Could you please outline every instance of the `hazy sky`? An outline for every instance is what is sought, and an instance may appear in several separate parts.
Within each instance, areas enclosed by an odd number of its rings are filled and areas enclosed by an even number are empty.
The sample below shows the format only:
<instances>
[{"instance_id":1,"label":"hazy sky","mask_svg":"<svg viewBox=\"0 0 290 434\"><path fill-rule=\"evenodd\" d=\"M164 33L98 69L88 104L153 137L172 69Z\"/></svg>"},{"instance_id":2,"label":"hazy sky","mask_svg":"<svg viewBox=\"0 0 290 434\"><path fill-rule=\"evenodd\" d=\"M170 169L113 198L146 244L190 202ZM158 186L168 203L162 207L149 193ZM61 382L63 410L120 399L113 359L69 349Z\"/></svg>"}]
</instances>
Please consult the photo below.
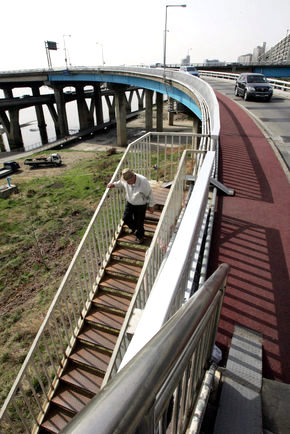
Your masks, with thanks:
<instances>
[{"instance_id":1,"label":"hazy sky","mask_svg":"<svg viewBox=\"0 0 290 434\"><path fill-rule=\"evenodd\" d=\"M47 68L47 59L44 44L46 40L57 42L59 50L50 52L53 67L61 67L65 66L64 45L64 38L72 66L93 66L102 64L102 47L96 43L102 44L105 65L119 65L152 64L163 61L163 51L165 20L165 5L176 4L187 4L186 8L176 7L168 8L167 35L167 63L178 63L189 53L193 63L201 63L206 59L218 59L222 61L236 61L239 55L252 53L254 48L265 41L268 49L285 37L290 26L290 0L245 0L238 2L231 0L186 0L181 2L169 0L84 0L77 2L70 0L52 0L48 1L36 0L10 0L2 2L0 31L1 43L0 71L36 68Z\"/></svg>"}]
</instances>

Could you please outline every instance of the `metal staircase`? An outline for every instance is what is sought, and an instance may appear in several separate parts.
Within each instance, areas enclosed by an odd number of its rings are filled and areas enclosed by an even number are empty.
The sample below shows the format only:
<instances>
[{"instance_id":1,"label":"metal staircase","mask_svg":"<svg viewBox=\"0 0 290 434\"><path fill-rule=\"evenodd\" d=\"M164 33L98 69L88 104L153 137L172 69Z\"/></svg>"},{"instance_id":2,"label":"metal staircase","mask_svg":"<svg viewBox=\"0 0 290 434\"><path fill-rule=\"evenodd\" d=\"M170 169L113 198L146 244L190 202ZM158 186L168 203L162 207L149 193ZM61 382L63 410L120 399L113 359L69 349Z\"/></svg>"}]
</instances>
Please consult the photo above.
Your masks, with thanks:
<instances>
[{"instance_id":1,"label":"metal staircase","mask_svg":"<svg viewBox=\"0 0 290 434\"><path fill-rule=\"evenodd\" d=\"M49 408L39 430L40 433L59 433L66 425L99 391L128 308L144 263L146 252L149 247L161 213L161 209L168 194L168 189L160 188L154 193L157 198L157 208L154 214L146 213L145 224L145 240L143 245L135 244L135 236L130 234L127 228L123 227L104 273L83 324L74 346L50 403Z\"/></svg>"},{"instance_id":2,"label":"metal staircase","mask_svg":"<svg viewBox=\"0 0 290 434\"><path fill-rule=\"evenodd\" d=\"M123 167L132 167L151 181L157 210L146 217L145 228L147 240L143 245L138 245L122 225L125 199L123 189L106 190L93 216L57 291L49 309L0 412L0 432L15 433L59 432L117 373L132 338L131 324L135 319L135 313L144 309L158 273L166 258L166 253L182 210L186 203L186 177L189 173L196 178L207 152L213 143L209 135L162 133L148 133L128 146L111 180L118 180ZM171 189L163 187L167 183Z\"/></svg>"}]
</instances>

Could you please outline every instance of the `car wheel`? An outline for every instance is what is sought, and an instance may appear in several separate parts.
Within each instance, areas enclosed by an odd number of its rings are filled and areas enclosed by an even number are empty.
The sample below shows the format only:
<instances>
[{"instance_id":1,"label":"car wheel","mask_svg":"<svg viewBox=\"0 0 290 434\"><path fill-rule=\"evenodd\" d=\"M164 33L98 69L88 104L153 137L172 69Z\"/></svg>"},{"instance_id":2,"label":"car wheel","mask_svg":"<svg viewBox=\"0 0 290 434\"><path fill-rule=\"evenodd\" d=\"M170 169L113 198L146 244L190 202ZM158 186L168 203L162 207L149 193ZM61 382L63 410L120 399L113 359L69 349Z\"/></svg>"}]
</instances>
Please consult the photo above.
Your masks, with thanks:
<instances>
[{"instance_id":1,"label":"car wheel","mask_svg":"<svg viewBox=\"0 0 290 434\"><path fill-rule=\"evenodd\" d=\"M237 85L235 88L234 94L235 92L235 96L239 96L238 89Z\"/></svg>"},{"instance_id":2,"label":"car wheel","mask_svg":"<svg viewBox=\"0 0 290 434\"><path fill-rule=\"evenodd\" d=\"M244 100L247 101L248 101L249 97L248 93L249 92L245 91L244 96Z\"/></svg>"},{"instance_id":3,"label":"car wheel","mask_svg":"<svg viewBox=\"0 0 290 434\"><path fill-rule=\"evenodd\" d=\"M272 96L270 96L266 98L267 103L268 102L271 101Z\"/></svg>"}]
</instances>

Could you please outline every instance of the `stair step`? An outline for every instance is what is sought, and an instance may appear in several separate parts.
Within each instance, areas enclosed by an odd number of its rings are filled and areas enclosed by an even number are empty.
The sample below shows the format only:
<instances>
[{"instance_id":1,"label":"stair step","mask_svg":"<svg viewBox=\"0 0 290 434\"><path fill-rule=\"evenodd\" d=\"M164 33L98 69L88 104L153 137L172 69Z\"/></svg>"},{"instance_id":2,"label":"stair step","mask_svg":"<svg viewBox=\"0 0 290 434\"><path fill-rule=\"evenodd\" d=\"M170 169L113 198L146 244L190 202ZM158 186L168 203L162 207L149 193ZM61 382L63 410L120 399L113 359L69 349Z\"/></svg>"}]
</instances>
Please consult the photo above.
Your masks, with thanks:
<instances>
[{"instance_id":1,"label":"stair step","mask_svg":"<svg viewBox=\"0 0 290 434\"><path fill-rule=\"evenodd\" d=\"M144 224L144 228L145 232L155 232L157 226L157 222L151 221L145 221Z\"/></svg>"},{"instance_id":2,"label":"stair step","mask_svg":"<svg viewBox=\"0 0 290 434\"><path fill-rule=\"evenodd\" d=\"M99 285L99 290L92 302L91 308L87 315L83 326L77 338L77 343L70 356L65 370L60 380L59 386L50 404L49 410L39 431L41 433L58 433L62 431L76 413L86 406L92 397L100 391L103 378L106 372L123 322L143 266L147 249L150 245L160 217L162 212L158 204L163 204L168 194L169 189L161 189L157 185L157 195L154 189L156 208L152 215L147 209L144 222L145 236L144 244L140 245L136 244L136 236L129 233L129 230L125 227L119 237L118 242L111 256L110 263L106 266L105 273Z\"/></svg>"},{"instance_id":3,"label":"stair step","mask_svg":"<svg viewBox=\"0 0 290 434\"><path fill-rule=\"evenodd\" d=\"M112 258L114 258L115 259L119 257L123 259L128 259L141 262L144 262L145 258L146 251L144 250L126 247L118 246L116 246L116 247L112 253Z\"/></svg>"},{"instance_id":4,"label":"stair step","mask_svg":"<svg viewBox=\"0 0 290 434\"><path fill-rule=\"evenodd\" d=\"M152 186L153 195L154 195L155 204L160 205L164 205L170 190L171 189L164 188L160 188L160 186L155 186L157 187Z\"/></svg>"},{"instance_id":5,"label":"stair step","mask_svg":"<svg viewBox=\"0 0 290 434\"><path fill-rule=\"evenodd\" d=\"M89 371L84 369L77 365L71 362L67 366L64 373L61 378L62 381L74 387L75 388L80 389L88 393L94 395L100 390L103 378L95 373Z\"/></svg>"},{"instance_id":6,"label":"stair step","mask_svg":"<svg viewBox=\"0 0 290 434\"><path fill-rule=\"evenodd\" d=\"M85 323L84 327L83 327L78 336L79 340L101 347L108 351L113 351L115 345L117 340L118 335L94 328L91 324Z\"/></svg>"},{"instance_id":7,"label":"stair step","mask_svg":"<svg viewBox=\"0 0 290 434\"><path fill-rule=\"evenodd\" d=\"M69 357L69 359L83 366L94 369L104 375L110 360L111 356L92 347L84 345L78 343L72 354Z\"/></svg>"},{"instance_id":8,"label":"stair step","mask_svg":"<svg viewBox=\"0 0 290 434\"><path fill-rule=\"evenodd\" d=\"M57 389L56 393L52 399L52 402L56 405L69 412L75 414L82 410L89 402L91 398L75 390L68 389L65 384L61 384L59 388Z\"/></svg>"},{"instance_id":9,"label":"stair step","mask_svg":"<svg viewBox=\"0 0 290 434\"><path fill-rule=\"evenodd\" d=\"M99 285L99 288L108 288L113 290L116 291L127 292L125 293L133 294L135 290L136 285L136 281L134 281L120 277L112 276L108 275L104 275ZM120 296L122 296L121 293Z\"/></svg>"},{"instance_id":10,"label":"stair step","mask_svg":"<svg viewBox=\"0 0 290 434\"><path fill-rule=\"evenodd\" d=\"M103 311L94 306L92 306L88 314L85 319L90 322L94 324L98 328L111 330L112 328L116 333L120 330L124 320L124 317L111 312L109 312Z\"/></svg>"},{"instance_id":11,"label":"stair step","mask_svg":"<svg viewBox=\"0 0 290 434\"><path fill-rule=\"evenodd\" d=\"M142 268L142 266L136 264L120 262L115 260L111 260L109 264L106 268L105 270L108 274L111 273L129 275L133 277L138 278L141 272Z\"/></svg>"},{"instance_id":12,"label":"stair step","mask_svg":"<svg viewBox=\"0 0 290 434\"><path fill-rule=\"evenodd\" d=\"M66 425L72 420L73 416L74 415L63 410L57 406L53 404L51 404L49 411L46 416L43 422L39 431L39 433L51 432L52 433L58 433L65 428Z\"/></svg>"},{"instance_id":13,"label":"stair step","mask_svg":"<svg viewBox=\"0 0 290 434\"><path fill-rule=\"evenodd\" d=\"M136 241L136 235L129 234L127 233L123 232L119 235L118 240L118 242L120 242L137 245L138 247L138 243ZM152 237L148 236L146 238L145 236L144 243L141 245L149 247L151 243L152 239Z\"/></svg>"},{"instance_id":14,"label":"stair step","mask_svg":"<svg viewBox=\"0 0 290 434\"><path fill-rule=\"evenodd\" d=\"M151 220L158 221L160 218L162 211L163 210L159 210L155 209L154 212L155 213L150 213L147 209L145 217L146 220Z\"/></svg>"},{"instance_id":15,"label":"stair step","mask_svg":"<svg viewBox=\"0 0 290 434\"><path fill-rule=\"evenodd\" d=\"M108 311L113 311L119 310L120 314L125 315L130 304L130 300L127 298L121 297L117 294L116 293L112 293L101 290L99 290L96 295L96 296L92 301L94 305ZM133 283L136 285L135 281Z\"/></svg>"}]
</instances>

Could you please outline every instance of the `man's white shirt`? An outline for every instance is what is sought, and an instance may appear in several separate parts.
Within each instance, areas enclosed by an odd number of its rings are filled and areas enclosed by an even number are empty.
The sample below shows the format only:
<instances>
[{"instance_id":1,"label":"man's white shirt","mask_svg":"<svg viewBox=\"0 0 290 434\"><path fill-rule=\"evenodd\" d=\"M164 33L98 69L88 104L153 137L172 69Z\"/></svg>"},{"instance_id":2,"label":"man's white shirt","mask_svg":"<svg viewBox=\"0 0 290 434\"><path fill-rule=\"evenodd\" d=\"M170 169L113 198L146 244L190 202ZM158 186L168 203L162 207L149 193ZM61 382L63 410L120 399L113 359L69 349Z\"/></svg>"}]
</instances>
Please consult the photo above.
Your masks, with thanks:
<instances>
[{"instance_id":1,"label":"man's white shirt","mask_svg":"<svg viewBox=\"0 0 290 434\"><path fill-rule=\"evenodd\" d=\"M149 207L154 207L154 198L152 190L147 178L142 175L136 174L136 180L134 184L128 184L127 182L120 180L113 183L116 188L124 187L126 194L126 199L130 204L135 205L144 205L148 203Z\"/></svg>"}]
</instances>

